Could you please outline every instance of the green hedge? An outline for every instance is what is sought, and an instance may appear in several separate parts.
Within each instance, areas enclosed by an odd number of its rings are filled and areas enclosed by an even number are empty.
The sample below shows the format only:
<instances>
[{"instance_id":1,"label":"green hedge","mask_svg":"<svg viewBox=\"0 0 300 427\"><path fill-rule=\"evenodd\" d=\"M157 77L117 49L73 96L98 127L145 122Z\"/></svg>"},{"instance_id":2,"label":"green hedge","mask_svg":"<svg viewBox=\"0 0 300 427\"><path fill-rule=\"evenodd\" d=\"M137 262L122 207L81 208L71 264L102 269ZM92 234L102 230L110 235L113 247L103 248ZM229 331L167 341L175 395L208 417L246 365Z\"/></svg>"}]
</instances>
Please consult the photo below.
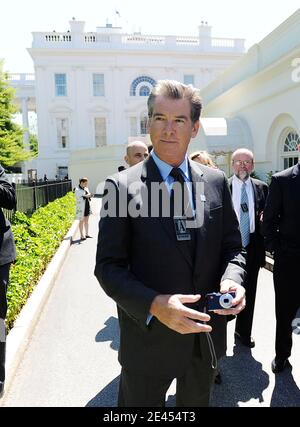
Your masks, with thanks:
<instances>
[{"instance_id":1,"label":"green hedge","mask_svg":"<svg viewBox=\"0 0 300 427\"><path fill-rule=\"evenodd\" d=\"M17 259L10 271L10 281L7 294L8 308L6 323L8 330L12 327L15 320L21 309L44 272L47 266L70 227L75 217L75 195L71 192L65 196L50 203L47 206L39 208L31 217L17 211L12 221L12 227L17 249Z\"/></svg>"}]
</instances>

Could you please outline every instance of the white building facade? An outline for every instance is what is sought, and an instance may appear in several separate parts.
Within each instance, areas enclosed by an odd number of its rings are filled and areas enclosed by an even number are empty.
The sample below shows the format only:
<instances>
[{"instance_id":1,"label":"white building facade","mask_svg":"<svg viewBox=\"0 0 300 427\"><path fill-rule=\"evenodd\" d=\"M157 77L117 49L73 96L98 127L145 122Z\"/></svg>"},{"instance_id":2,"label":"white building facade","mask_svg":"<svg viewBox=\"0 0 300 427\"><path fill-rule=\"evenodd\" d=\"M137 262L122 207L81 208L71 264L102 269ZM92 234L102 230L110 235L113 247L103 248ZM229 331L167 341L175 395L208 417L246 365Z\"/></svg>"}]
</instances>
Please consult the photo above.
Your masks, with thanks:
<instances>
[{"instance_id":1,"label":"white building facade","mask_svg":"<svg viewBox=\"0 0 300 427\"><path fill-rule=\"evenodd\" d=\"M268 174L289 167L298 161L297 146L300 142L300 43L299 39L300 9L264 39L244 53L244 41L240 39L216 39L211 36L211 27L202 23L197 37L161 36L134 34L123 34L121 28L99 27L95 33L84 33L84 22L70 21L70 31L63 33L33 33L33 44L29 51L35 63L35 76L23 76L20 85L23 89L17 92L26 124L26 108L36 109L38 120L39 158L25 165L27 169L36 168L39 178L46 173L48 178L70 176L76 185L78 177L89 176L91 190L95 192L98 184L122 164L127 142L137 138L150 142L146 132L147 97L156 80L168 78L190 83L201 89L204 107L199 134L190 145L189 151L205 149L214 155L216 162L227 174L231 174L230 157L235 148L246 147L254 152L256 163L256 171L262 179L266 179Z\"/></svg>"},{"instance_id":2,"label":"white building facade","mask_svg":"<svg viewBox=\"0 0 300 427\"><path fill-rule=\"evenodd\" d=\"M300 40L299 36L300 20L300 8L297 11L260 42L251 47L246 55L230 67L210 84L202 90L204 106L203 117L225 117L227 121L235 121L241 124L241 133L249 135L246 140L240 139L240 146L245 146L251 149L254 153L256 161L256 170L262 179L266 179L269 174L288 168L298 162L299 154L297 147L300 143ZM220 144L214 139L217 150L221 148ZM224 142L227 149L231 151L225 138ZM207 147L213 147L212 143L207 140Z\"/></svg>"},{"instance_id":3,"label":"white building facade","mask_svg":"<svg viewBox=\"0 0 300 427\"><path fill-rule=\"evenodd\" d=\"M155 82L160 79L174 79L202 88L206 86L244 54L244 39L216 39L211 36L211 28L206 24L200 25L198 36L166 36L144 35L139 33L124 34L121 28L115 28L110 25L99 27L95 33L85 33L84 22L72 20L70 24L70 31L63 33L33 33L33 42L29 52L33 59L35 68L35 89L38 124L39 156L36 162L30 162L29 168L36 167L40 178L46 173L49 178L68 175L76 181L80 176L87 175L91 181L91 187L94 192L96 184L108 175L116 171L118 165L122 164L126 144L135 137L149 141L146 134L147 98Z\"/></svg>"}]
</instances>

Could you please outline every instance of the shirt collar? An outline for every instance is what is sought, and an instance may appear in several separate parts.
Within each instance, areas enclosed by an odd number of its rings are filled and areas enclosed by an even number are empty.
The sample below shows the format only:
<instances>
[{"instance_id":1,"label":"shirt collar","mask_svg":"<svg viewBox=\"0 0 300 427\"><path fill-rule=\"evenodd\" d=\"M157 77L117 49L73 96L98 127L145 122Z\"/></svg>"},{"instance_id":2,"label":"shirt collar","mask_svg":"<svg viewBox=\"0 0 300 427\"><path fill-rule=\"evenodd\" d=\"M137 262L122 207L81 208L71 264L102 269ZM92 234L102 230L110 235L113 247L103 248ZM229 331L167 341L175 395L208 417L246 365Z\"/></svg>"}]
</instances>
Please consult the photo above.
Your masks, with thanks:
<instances>
[{"instance_id":1,"label":"shirt collar","mask_svg":"<svg viewBox=\"0 0 300 427\"><path fill-rule=\"evenodd\" d=\"M164 181L166 180L170 173L173 168L173 166L172 166L167 163L163 161L155 154L154 150L152 150L150 154L152 157L157 166L162 177ZM190 181L188 163L188 159L186 155L182 163L177 167L181 169L181 170L186 180Z\"/></svg>"},{"instance_id":2,"label":"shirt collar","mask_svg":"<svg viewBox=\"0 0 300 427\"><path fill-rule=\"evenodd\" d=\"M234 174L233 177L233 181L234 179L235 183L241 187L244 183L245 183L248 188L251 183L250 176L245 182L240 179Z\"/></svg>"}]
</instances>

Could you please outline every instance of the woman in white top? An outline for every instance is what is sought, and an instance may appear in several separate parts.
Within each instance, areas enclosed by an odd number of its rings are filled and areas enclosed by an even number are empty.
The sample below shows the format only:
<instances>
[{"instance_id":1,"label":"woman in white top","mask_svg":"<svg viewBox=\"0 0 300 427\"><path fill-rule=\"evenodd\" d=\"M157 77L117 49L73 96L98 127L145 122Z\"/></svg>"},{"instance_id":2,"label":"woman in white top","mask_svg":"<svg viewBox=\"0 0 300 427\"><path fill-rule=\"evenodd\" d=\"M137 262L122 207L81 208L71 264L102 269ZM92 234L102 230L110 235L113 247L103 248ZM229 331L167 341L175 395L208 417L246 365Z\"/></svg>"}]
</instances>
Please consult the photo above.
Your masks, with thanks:
<instances>
[{"instance_id":1,"label":"woman in white top","mask_svg":"<svg viewBox=\"0 0 300 427\"><path fill-rule=\"evenodd\" d=\"M76 205L76 217L79 221L79 228L80 232L81 240L85 240L87 238L92 238L88 233L88 224L89 216L91 213L90 204L90 200L93 195L90 192L88 188L88 180L85 176L79 180L79 186L75 189ZM84 237L83 229L85 229L85 235Z\"/></svg>"}]
</instances>

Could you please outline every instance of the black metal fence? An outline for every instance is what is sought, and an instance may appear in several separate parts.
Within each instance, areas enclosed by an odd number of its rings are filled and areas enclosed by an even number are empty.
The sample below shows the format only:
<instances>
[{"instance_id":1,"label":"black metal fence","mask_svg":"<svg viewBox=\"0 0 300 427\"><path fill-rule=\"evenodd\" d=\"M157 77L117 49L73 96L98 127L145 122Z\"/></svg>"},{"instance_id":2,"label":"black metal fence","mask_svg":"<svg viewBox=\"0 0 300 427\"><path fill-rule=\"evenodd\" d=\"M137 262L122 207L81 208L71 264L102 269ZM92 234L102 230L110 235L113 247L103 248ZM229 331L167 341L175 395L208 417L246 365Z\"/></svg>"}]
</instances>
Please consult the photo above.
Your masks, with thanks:
<instances>
[{"instance_id":1,"label":"black metal fence","mask_svg":"<svg viewBox=\"0 0 300 427\"><path fill-rule=\"evenodd\" d=\"M72 180L64 180L62 181L48 181L35 183L35 182L30 183L18 184L16 185L16 189L17 203L16 210L27 214L31 214L40 207L44 206L58 198L62 197L72 190ZM14 210L9 210L3 209L5 217L10 220L14 214Z\"/></svg>"}]
</instances>

